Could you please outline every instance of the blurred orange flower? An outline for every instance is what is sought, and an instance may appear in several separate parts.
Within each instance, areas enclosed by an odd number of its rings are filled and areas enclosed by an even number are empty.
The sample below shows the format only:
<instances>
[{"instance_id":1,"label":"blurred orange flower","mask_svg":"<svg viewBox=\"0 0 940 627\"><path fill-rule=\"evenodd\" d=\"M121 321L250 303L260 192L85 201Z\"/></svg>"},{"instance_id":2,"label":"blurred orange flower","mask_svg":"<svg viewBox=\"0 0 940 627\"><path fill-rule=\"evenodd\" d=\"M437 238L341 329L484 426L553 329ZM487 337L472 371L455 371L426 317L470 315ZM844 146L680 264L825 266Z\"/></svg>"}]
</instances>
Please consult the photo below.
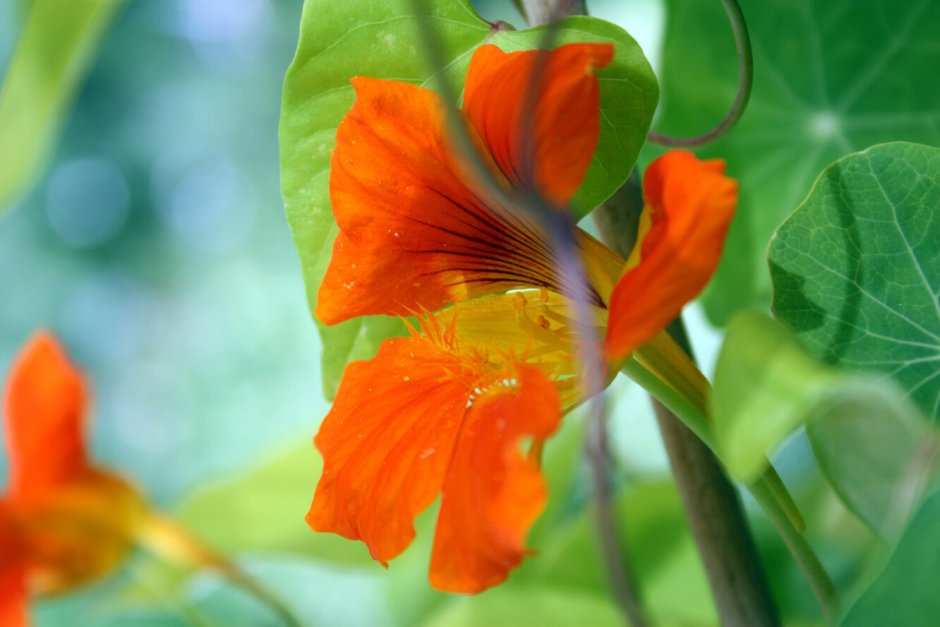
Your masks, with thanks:
<instances>
[{"instance_id":1,"label":"blurred orange flower","mask_svg":"<svg viewBox=\"0 0 940 627\"><path fill-rule=\"evenodd\" d=\"M331 166L331 199L339 233L318 296L316 316L327 325L370 313L405 316L427 311L409 337L385 340L374 359L350 363L314 444L324 456L324 469L307 520L311 528L365 541L375 559L385 563L406 549L415 535L413 518L442 495L429 574L433 587L454 592L476 593L505 579L526 553L525 536L546 502L546 488L537 464L541 442L555 431L563 413L583 399L582 371L574 352L582 326L573 323L569 287L563 284L551 242L534 217L501 205L474 176L447 130L446 106L435 93L407 83L355 77L357 100L338 128ZM736 202L737 184L724 176L721 162L701 162L687 152L671 152L647 169L640 242L626 261L585 232L577 230L592 329L616 375L616 363L653 338L700 292L715 268ZM570 44L549 52L504 53L492 45L481 46L470 61L461 113L495 182L509 190L536 192L556 207L567 205L589 167L599 135L599 91L594 71L613 60L612 45ZM526 93L536 64L544 69L534 105ZM529 440L536 454L525 456L519 447ZM533 141L522 141L519 128L531 128Z\"/></svg>"},{"instance_id":2,"label":"blurred orange flower","mask_svg":"<svg viewBox=\"0 0 940 627\"><path fill-rule=\"evenodd\" d=\"M16 361L9 376L5 399L6 443L10 465L10 485L0 501L0 625L6 626L26 625L28 594L42 595L66 591L112 572L125 556L147 515L147 505L139 492L116 474L97 468L87 460L83 433L87 393L81 377L52 336L41 332L30 340Z\"/></svg>"}]
</instances>

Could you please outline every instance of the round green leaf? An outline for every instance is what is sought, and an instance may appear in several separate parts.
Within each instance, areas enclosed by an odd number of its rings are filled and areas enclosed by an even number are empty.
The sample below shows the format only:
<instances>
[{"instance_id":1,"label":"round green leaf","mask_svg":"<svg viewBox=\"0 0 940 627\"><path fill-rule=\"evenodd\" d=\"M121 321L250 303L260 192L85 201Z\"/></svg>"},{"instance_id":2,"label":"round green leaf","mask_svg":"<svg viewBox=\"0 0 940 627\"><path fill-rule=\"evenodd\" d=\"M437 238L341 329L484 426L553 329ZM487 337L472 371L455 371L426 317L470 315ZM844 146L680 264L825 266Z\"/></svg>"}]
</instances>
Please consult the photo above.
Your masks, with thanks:
<instances>
[{"instance_id":1,"label":"round green leaf","mask_svg":"<svg viewBox=\"0 0 940 627\"><path fill-rule=\"evenodd\" d=\"M334 144L335 129L352 104L355 95L348 79L357 75L397 80L432 87L440 69L453 84L461 84L474 49L484 42L492 42L507 51L537 48L544 40L544 28L524 31L497 30L477 15L466 0L442 0L414 4L408 0L306 0L298 49L285 80L280 131L282 188L287 214L301 260L310 308L314 309L317 289L328 264L336 229L331 213L328 187L330 153ZM574 17L561 22L552 38L556 45L572 42L611 42L617 47L613 63L598 72L601 94L601 129L597 151L584 183L573 202L582 214L600 204L622 184L633 166L647 130L658 96L658 85L636 41L620 28L594 18ZM349 359L371 356L383 338L404 332L400 321L374 317L359 319L320 329L324 345L324 390L331 397L343 368ZM431 65L426 57L415 9L419 9L441 44L442 57Z\"/></svg>"},{"instance_id":2,"label":"round green leaf","mask_svg":"<svg viewBox=\"0 0 940 627\"><path fill-rule=\"evenodd\" d=\"M927 416L936 419L940 410L940 213L940 149L914 144L897 143L877 146L838 161L822 173L805 202L780 227L770 246L769 257L774 288L774 308L777 316L795 330L814 356L830 364L893 377Z\"/></svg>"},{"instance_id":3,"label":"round green leaf","mask_svg":"<svg viewBox=\"0 0 940 627\"><path fill-rule=\"evenodd\" d=\"M766 307L771 296L763 259L765 244L780 221L799 203L816 174L835 159L877 143L901 140L940 144L940 82L936 78L940 55L936 34L940 31L940 3L930 0L758 0L741 3L754 47L754 86L748 109L739 124L723 139L701 151L703 155L727 159L729 173L741 180L741 208L730 233L723 262L703 301L711 319L724 323L735 310L749 306ZM662 63L663 106L655 129L677 135L699 134L714 126L727 112L736 92L737 72L733 37L720 3L697 0L667 0L668 21Z\"/></svg>"}]
</instances>

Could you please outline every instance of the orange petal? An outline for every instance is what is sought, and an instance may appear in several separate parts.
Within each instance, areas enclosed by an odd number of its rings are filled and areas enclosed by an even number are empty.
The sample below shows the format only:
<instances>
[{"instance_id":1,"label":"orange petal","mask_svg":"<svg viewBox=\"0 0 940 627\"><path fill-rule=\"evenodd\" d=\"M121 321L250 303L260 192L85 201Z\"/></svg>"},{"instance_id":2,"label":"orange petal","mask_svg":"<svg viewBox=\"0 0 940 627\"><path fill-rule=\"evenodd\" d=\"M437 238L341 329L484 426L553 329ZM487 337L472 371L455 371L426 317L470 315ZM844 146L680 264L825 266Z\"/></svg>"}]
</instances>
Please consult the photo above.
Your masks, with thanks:
<instances>
[{"instance_id":1,"label":"orange petal","mask_svg":"<svg viewBox=\"0 0 940 627\"><path fill-rule=\"evenodd\" d=\"M7 569L0 563L0 625L7 627L26 627L29 623L28 616L27 593L23 568Z\"/></svg>"},{"instance_id":2,"label":"orange petal","mask_svg":"<svg viewBox=\"0 0 940 627\"><path fill-rule=\"evenodd\" d=\"M569 44L550 51L526 51L506 54L491 44L479 46L471 61L466 82L463 108L507 179L519 186L532 187L531 175L535 175L535 187L550 200L559 205L567 204L580 185L592 159L599 133L599 89L593 70L607 65L613 59L614 47L608 44ZM530 99L529 93L535 72L539 85L538 98ZM528 130L532 133L532 144L524 135ZM532 160L526 157L531 150Z\"/></svg>"},{"instance_id":3,"label":"orange petal","mask_svg":"<svg viewBox=\"0 0 940 627\"><path fill-rule=\"evenodd\" d=\"M23 542L12 521L9 506L5 501L0 500L0 625L14 627L24 627L28 624L27 607L27 593L25 583L25 574L23 558Z\"/></svg>"},{"instance_id":4,"label":"orange petal","mask_svg":"<svg viewBox=\"0 0 940 627\"><path fill-rule=\"evenodd\" d=\"M545 483L536 464L521 452L522 438L542 439L554 433L560 419L559 400L554 385L540 370L530 366L520 366L514 380L497 380L475 400L465 419L443 487L443 494L431 562L430 580L433 587L446 591L468 593L479 592L504 580L526 553L525 540L529 528L543 509L547 495Z\"/></svg>"},{"instance_id":5,"label":"orange petal","mask_svg":"<svg viewBox=\"0 0 940 627\"><path fill-rule=\"evenodd\" d=\"M70 362L54 338L46 333L39 333L30 340L15 362L9 377L5 403L7 446L9 451L11 474L10 498L15 501L41 499L49 490L68 481L87 466L82 433L86 393L79 371Z\"/></svg>"},{"instance_id":6,"label":"orange petal","mask_svg":"<svg viewBox=\"0 0 940 627\"><path fill-rule=\"evenodd\" d=\"M386 339L373 360L354 362L347 367L332 408L314 441L324 458L324 467L307 520L313 530L334 532L351 539L363 539L375 559L384 563L404 550L415 536L413 518L431 504L440 490L472 388L479 374L471 361L444 349L424 337Z\"/></svg>"},{"instance_id":7,"label":"orange petal","mask_svg":"<svg viewBox=\"0 0 940 627\"><path fill-rule=\"evenodd\" d=\"M330 190L333 212L340 231L335 241L331 261L319 290L316 317L330 325L356 316L373 314L406 315L422 310L433 311L453 302L522 285L555 287L551 252L541 236L525 222L501 209L487 206L467 180L467 169L448 140L446 110L437 94L411 84L358 77L352 80L358 94L355 103L338 128L331 164Z\"/></svg>"},{"instance_id":8,"label":"orange petal","mask_svg":"<svg viewBox=\"0 0 940 627\"><path fill-rule=\"evenodd\" d=\"M645 213L650 221L649 231L638 245L642 246L638 264L623 275L615 287L611 297L608 329L605 348L609 359L621 358L652 338L680 313L683 306L701 292L718 265L728 228L737 204L737 182L724 175L724 162L716 160L701 161L689 152L673 150L651 163L644 177Z\"/></svg>"}]
</instances>

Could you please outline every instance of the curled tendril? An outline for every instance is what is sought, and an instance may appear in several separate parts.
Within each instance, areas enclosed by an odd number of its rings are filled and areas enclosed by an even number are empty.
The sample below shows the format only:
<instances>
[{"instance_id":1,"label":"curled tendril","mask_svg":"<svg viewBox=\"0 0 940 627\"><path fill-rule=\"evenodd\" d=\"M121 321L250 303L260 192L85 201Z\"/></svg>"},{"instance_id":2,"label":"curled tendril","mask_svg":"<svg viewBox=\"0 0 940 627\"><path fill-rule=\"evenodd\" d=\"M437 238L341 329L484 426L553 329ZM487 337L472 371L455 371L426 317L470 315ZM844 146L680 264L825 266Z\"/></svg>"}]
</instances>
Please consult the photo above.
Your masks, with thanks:
<instances>
[{"instance_id":1,"label":"curled tendril","mask_svg":"<svg viewBox=\"0 0 940 627\"><path fill-rule=\"evenodd\" d=\"M714 128L703 134L690 137L675 137L652 131L648 133L648 139L652 142L671 147L695 147L702 146L717 140L733 127L742 116L746 108L751 93L753 80L753 62L750 38L743 14L737 0L721 0L731 26L736 44L738 68L738 85L735 99L730 109L723 119Z\"/></svg>"}]
</instances>

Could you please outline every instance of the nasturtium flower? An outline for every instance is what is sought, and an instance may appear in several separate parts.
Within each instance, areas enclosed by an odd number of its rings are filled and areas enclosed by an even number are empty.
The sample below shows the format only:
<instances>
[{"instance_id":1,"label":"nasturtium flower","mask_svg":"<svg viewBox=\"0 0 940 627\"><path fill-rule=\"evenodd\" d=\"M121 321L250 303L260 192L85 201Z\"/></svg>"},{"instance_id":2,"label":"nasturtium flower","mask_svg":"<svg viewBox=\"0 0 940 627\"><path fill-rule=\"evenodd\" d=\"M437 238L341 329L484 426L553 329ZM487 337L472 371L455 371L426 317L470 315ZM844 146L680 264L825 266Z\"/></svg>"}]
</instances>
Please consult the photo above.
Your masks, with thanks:
<instances>
[{"instance_id":1,"label":"nasturtium flower","mask_svg":"<svg viewBox=\"0 0 940 627\"><path fill-rule=\"evenodd\" d=\"M330 194L339 233L318 296L316 316L328 325L361 315L418 316L409 336L385 340L373 358L348 365L332 408L314 439L325 464L307 520L312 528L364 541L374 558L384 564L404 550L415 536L413 518L441 496L430 569L430 583L441 590L475 593L504 580L527 552L526 533L545 505L546 487L539 470L540 444L556 430L563 413L584 399L583 370L574 353L584 325L572 323L571 289L563 283L552 244L534 215L501 205L469 165L448 129L447 106L435 93L409 83L354 77L356 101L338 128L331 164ZM736 201L737 188L718 161L702 162L687 152L671 152L651 164L645 175L645 202L638 243L627 261L581 230L575 236L584 266L590 328L602 346L612 378L620 361L657 335L704 286L716 266ZM537 193L551 205L562 209L576 192L590 164L598 138L599 96L595 72L609 63L615 51L606 44L570 44L551 51L505 53L490 44L479 47L469 64L461 114L493 180L507 190ZM536 66L543 68L535 100L526 95ZM521 128L531 131L531 142L522 141Z\"/></svg>"},{"instance_id":2,"label":"nasturtium flower","mask_svg":"<svg viewBox=\"0 0 940 627\"><path fill-rule=\"evenodd\" d=\"M6 493L0 496L0 624L7 626L26 625L28 596L61 593L111 573L126 555L147 515L147 505L139 492L118 475L93 465L87 457L83 435L87 394L81 375L51 335L41 332L31 339L14 364L8 379L4 409L10 480Z\"/></svg>"}]
</instances>

